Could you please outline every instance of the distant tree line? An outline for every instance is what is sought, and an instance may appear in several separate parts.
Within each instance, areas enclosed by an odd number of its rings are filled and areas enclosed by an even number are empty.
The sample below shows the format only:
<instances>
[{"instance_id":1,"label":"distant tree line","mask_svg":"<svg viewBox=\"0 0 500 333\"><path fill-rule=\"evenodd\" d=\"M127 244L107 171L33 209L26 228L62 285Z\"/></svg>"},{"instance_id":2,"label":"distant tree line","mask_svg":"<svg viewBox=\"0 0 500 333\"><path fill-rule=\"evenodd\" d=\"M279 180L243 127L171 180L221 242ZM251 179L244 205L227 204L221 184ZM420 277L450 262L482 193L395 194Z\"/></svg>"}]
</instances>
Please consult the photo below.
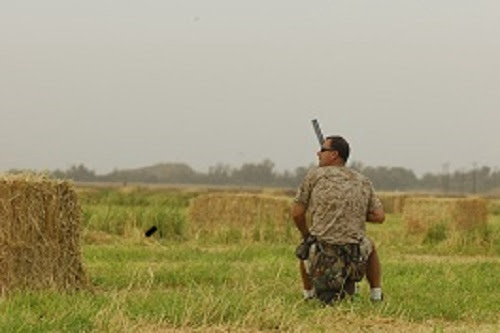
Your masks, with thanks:
<instances>
[{"instance_id":1,"label":"distant tree line","mask_svg":"<svg viewBox=\"0 0 500 333\"><path fill-rule=\"evenodd\" d=\"M76 181L88 182L155 183L178 184L234 185L241 186L255 186L288 187L296 186L308 171L308 167L298 167L292 172L288 171L278 172L274 170L275 164L271 161L267 159L259 163L245 163L239 169L226 164L219 163L210 167L207 173L198 172L191 168L188 164L182 163L165 163L141 168L125 170L114 170L108 174L100 175L89 169L82 164L73 166L66 171L58 170L51 172L51 175L56 178L72 179ZM10 170L15 173L18 170Z\"/></svg>"},{"instance_id":2,"label":"distant tree line","mask_svg":"<svg viewBox=\"0 0 500 333\"><path fill-rule=\"evenodd\" d=\"M298 167L294 170L279 172L275 170L275 164L268 158L258 163L245 163L240 168L220 163L210 167L207 173L197 172L185 163L165 163L141 168L125 170L114 170L107 174L99 175L82 164L73 166L64 171L57 170L50 173L53 177L85 182L156 183L181 184L253 186L284 187L293 188L298 186L310 167ZM491 168L486 166L476 167L466 171L460 170L452 172L446 171L439 173L427 173L418 178L410 168L379 166L378 167L366 166L359 162L353 162L349 166L361 172L370 178L378 191L435 191L459 194L482 193L500 189L500 170ZM10 170L14 172L19 170Z\"/></svg>"},{"instance_id":3,"label":"distant tree line","mask_svg":"<svg viewBox=\"0 0 500 333\"><path fill-rule=\"evenodd\" d=\"M433 191L445 193L460 194L464 194L485 193L495 191L500 191L500 169L493 169L487 166L475 167L468 170L458 170L451 172L446 169L439 173L426 173L418 178L412 170L401 167L391 167L381 166L377 167L365 166L361 163L355 162L349 166L358 170L370 178L377 190L386 191Z\"/></svg>"}]
</instances>

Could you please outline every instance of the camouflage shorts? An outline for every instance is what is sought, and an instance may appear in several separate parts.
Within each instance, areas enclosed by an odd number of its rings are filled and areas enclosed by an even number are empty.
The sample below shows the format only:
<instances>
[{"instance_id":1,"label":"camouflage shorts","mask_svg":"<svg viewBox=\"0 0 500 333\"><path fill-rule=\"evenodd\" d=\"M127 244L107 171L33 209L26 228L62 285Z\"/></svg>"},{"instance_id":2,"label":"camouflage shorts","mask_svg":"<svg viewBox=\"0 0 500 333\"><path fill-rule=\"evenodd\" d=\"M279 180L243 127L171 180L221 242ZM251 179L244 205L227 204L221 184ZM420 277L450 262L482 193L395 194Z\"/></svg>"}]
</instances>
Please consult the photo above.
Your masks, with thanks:
<instances>
[{"instance_id":1,"label":"camouflage shorts","mask_svg":"<svg viewBox=\"0 0 500 333\"><path fill-rule=\"evenodd\" d=\"M374 244L372 240L367 237L365 237L361 240L360 245L360 253L363 261L367 261L374 248ZM317 252L316 248L316 244L311 247L310 255L309 259L305 262L306 266L309 266L309 262L315 260L316 252Z\"/></svg>"},{"instance_id":2,"label":"camouflage shorts","mask_svg":"<svg viewBox=\"0 0 500 333\"><path fill-rule=\"evenodd\" d=\"M330 303L334 300L344 298L346 291L346 286L355 282L359 282L365 276L367 261L374 248L373 241L364 237L357 248L356 244L334 245L323 243L314 244L310 253L308 264L308 273L310 276L318 298L326 303Z\"/></svg>"}]
</instances>

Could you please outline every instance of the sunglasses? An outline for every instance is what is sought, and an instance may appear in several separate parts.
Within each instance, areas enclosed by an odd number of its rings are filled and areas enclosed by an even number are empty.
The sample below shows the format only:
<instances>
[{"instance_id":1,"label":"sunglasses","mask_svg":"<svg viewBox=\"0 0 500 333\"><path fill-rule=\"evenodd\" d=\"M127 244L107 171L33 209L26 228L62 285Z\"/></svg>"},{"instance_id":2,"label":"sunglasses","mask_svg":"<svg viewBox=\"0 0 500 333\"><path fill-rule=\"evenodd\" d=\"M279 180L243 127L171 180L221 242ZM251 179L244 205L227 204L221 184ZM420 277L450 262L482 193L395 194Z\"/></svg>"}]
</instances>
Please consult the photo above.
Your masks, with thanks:
<instances>
[{"instance_id":1,"label":"sunglasses","mask_svg":"<svg viewBox=\"0 0 500 333\"><path fill-rule=\"evenodd\" d=\"M320 152L331 151L336 151L336 150L331 148L321 147Z\"/></svg>"}]
</instances>

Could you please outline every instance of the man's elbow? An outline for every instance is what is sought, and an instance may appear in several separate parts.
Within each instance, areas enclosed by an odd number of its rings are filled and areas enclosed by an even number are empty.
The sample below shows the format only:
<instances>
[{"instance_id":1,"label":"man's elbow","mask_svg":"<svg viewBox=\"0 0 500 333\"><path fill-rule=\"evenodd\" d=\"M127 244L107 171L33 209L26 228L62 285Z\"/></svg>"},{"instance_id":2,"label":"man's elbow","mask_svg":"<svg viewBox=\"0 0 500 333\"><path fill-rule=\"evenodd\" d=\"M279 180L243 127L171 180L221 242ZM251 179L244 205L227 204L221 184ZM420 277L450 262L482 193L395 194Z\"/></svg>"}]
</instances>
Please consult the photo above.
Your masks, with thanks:
<instances>
[{"instance_id":1,"label":"man's elbow","mask_svg":"<svg viewBox=\"0 0 500 333\"><path fill-rule=\"evenodd\" d=\"M378 209L374 211L369 213L367 221L370 222L382 224L385 220L385 213L383 209Z\"/></svg>"},{"instance_id":2,"label":"man's elbow","mask_svg":"<svg viewBox=\"0 0 500 333\"><path fill-rule=\"evenodd\" d=\"M382 224L385 220L385 212L383 211L380 212L382 213L377 214L377 221L375 222Z\"/></svg>"},{"instance_id":3,"label":"man's elbow","mask_svg":"<svg viewBox=\"0 0 500 333\"><path fill-rule=\"evenodd\" d=\"M305 208L302 204L296 203L292 206L291 212L292 218L295 221L299 221L304 219L305 217Z\"/></svg>"}]
</instances>

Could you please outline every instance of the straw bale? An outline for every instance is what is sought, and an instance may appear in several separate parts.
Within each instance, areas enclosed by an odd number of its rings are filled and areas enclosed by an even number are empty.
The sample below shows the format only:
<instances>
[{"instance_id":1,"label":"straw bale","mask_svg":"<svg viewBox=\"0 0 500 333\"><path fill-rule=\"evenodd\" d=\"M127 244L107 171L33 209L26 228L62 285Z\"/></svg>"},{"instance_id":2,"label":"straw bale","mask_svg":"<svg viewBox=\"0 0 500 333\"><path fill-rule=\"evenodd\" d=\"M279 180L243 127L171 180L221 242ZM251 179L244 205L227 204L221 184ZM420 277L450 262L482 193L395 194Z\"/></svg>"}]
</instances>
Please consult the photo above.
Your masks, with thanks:
<instances>
[{"instance_id":1,"label":"straw bale","mask_svg":"<svg viewBox=\"0 0 500 333\"><path fill-rule=\"evenodd\" d=\"M73 185L69 182L52 180L43 175L35 174L22 174L18 175L0 174L0 272L0 292L4 293L17 288L23 289L28 288L32 289L47 288L68 289L79 288L86 284L86 278L82 263L82 258L80 248L80 219L81 211Z\"/></svg>"},{"instance_id":2,"label":"straw bale","mask_svg":"<svg viewBox=\"0 0 500 333\"><path fill-rule=\"evenodd\" d=\"M385 213L394 214L402 214L404 210L405 203L408 198L420 198L431 197L431 195L427 193L417 192L377 192L376 195L381 201L384 208Z\"/></svg>"},{"instance_id":3,"label":"straw bale","mask_svg":"<svg viewBox=\"0 0 500 333\"><path fill-rule=\"evenodd\" d=\"M493 215L500 215L500 200L498 199L490 199L489 201L488 208L488 212Z\"/></svg>"},{"instance_id":4,"label":"straw bale","mask_svg":"<svg viewBox=\"0 0 500 333\"><path fill-rule=\"evenodd\" d=\"M407 226L408 231L417 233L420 232L426 232L432 227L439 224L445 224L450 230L461 231L469 230L474 227L487 225L487 202L484 198L472 197L469 198L407 198L404 205L403 218Z\"/></svg>"},{"instance_id":5,"label":"straw bale","mask_svg":"<svg viewBox=\"0 0 500 333\"><path fill-rule=\"evenodd\" d=\"M395 192L377 192L377 197L381 200L385 213L394 214L400 214L403 212L405 201L409 196L408 194Z\"/></svg>"},{"instance_id":6,"label":"straw bale","mask_svg":"<svg viewBox=\"0 0 500 333\"><path fill-rule=\"evenodd\" d=\"M192 198L188 211L188 220L193 228L197 230L215 230L221 227L227 227L239 229L243 234L250 233L257 227L270 227L279 232L293 224L291 217L291 207L292 199L284 196L272 196L260 194L246 193L211 193Z\"/></svg>"}]
</instances>

